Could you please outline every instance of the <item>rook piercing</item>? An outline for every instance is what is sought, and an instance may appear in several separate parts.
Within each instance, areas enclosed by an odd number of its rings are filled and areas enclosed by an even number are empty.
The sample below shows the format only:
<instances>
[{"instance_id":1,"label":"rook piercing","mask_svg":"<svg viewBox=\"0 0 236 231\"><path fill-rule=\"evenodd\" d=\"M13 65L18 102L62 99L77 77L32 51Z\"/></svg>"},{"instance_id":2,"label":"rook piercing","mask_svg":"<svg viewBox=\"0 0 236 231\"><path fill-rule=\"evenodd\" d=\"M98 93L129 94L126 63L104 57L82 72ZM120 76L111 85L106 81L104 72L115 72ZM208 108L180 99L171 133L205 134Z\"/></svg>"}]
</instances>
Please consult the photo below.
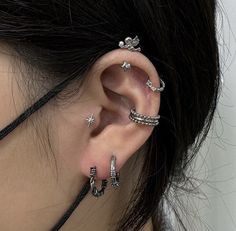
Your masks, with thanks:
<instances>
[{"instance_id":1,"label":"rook piercing","mask_svg":"<svg viewBox=\"0 0 236 231\"><path fill-rule=\"evenodd\" d=\"M160 78L161 87L154 87L152 82L150 81L152 80L148 80L146 83L147 86L154 92L159 93L163 91L164 91L165 87L165 82L161 79Z\"/></svg>"},{"instance_id":2,"label":"rook piercing","mask_svg":"<svg viewBox=\"0 0 236 231\"><path fill-rule=\"evenodd\" d=\"M120 41L119 43L119 47L122 48L127 49L131 51L136 51L141 52L141 48L140 47L136 48L135 47L139 45L140 40L139 40L138 36L134 36L136 37L133 39L130 37L125 38L125 41Z\"/></svg>"},{"instance_id":3,"label":"rook piercing","mask_svg":"<svg viewBox=\"0 0 236 231\"><path fill-rule=\"evenodd\" d=\"M92 195L96 197L99 197L103 195L104 194L104 190L106 189L108 181L106 179L102 180L101 188L102 189L98 190L95 184L95 179L97 171L95 166L93 167L91 167L90 170L90 186L92 191Z\"/></svg>"},{"instance_id":4,"label":"rook piercing","mask_svg":"<svg viewBox=\"0 0 236 231\"><path fill-rule=\"evenodd\" d=\"M88 127L90 127L95 121L94 114L91 114L87 119L86 117L87 124L88 122Z\"/></svg>"},{"instance_id":5,"label":"rook piercing","mask_svg":"<svg viewBox=\"0 0 236 231\"><path fill-rule=\"evenodd\" d=\"M116 172L116 157L113 155L112 154L111 161L111 183L112 187L117 188L120 186L119 177L120 176L119 172Z\"/></svg>"},{"instance_id":6,"label":"rook piercing","mask_svg":"<svg viewBox=\"0 0 236 231\"><path fill-rule=\"evenodd\" d=\"M122 67L124 71L126 71L130 69L131 69L131 64L125 61L124 62L121 66L121 69Z\"/></svg>"},{"instance_id":7,"label":"rook piercing","mask_svg":"<svg viewBox=\"0 0 236 231\"><path fill-rule=\"evenodd\" d=\"M135 109L131 109L131 111L129 117L130 120L136 123L150 126L157 126L159 123L160 115L154 116L148 116L140 114L135 111Z\"/></svg>"}]
</instances>

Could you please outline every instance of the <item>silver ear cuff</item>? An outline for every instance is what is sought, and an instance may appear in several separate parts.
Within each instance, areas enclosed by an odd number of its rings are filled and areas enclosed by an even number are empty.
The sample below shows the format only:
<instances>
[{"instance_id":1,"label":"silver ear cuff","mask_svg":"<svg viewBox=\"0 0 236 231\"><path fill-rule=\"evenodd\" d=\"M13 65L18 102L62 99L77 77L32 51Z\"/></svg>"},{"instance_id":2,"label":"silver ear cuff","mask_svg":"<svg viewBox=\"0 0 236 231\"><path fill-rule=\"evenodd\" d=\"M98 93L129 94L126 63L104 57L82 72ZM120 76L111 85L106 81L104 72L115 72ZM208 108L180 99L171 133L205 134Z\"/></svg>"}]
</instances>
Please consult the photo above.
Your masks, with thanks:
<instances>
[{"instance_id":1,"label":"silver ear cuff","mask_svg":"<svg viewBox=\"0 0 236 231\"><path fill-rule=\"evenodd\" d=\"M101 188L100 190L98 189L97 188L95 184L97 171L96 168L96 166L90 168L90 184L92 195L96 197L99 197L103 195L108 183L108 181L106 179L102 180Z\"/></svg>"},{"instance_id":2,"label":"silver ear cuff","mask_svg":"<svg viewBox=\"0 0 236 231\"><path fill-rule=\"evenodd\" d=\"M119 172L116 172L116 157L113 155L112 154L111 161L111 173L110 171L111 177L111 183L112 187L117 188L120 186L119 177L120 176Z\"/></svg>"},{"instance_id":3,"label":"silver ear cuff","mask_svg":"<svg viewBox=\"0 0 236 231\"><path fill-rule=\"evenodd\" d=\"M136 47L138 46L140 41L138 37L139 36L135 36L135 38L133 39L130 37L125 38L125 40L124 41L120 41L119 43L119 47L121 48L128 49L130 51L136 51L141 52L141 48L140 47Z\"/></svg>"},{"instance_id":4,"label":"silver ear cuff","mask_svg":"<svg viewBox=\"0 0 236 231\"><path fill-rule=\"evenodd\" d=\"M136 123L150 126L157 126L159 123L160 115L155 116L151 116L143 115L139 113L136 112L135 109L131 109L131 111L129 117L130 120Z\"/></svg>"},{"instance_id":5,"label":"silver ear cuff","mask_svg":"<svg viewBox=\"0 0 236 231\"><path fill-rule=\"evenodd\" d=\"M121 68L125 71L129 70L130 68L131 70L131 64L125 61L124 61L122 65L121 64Z\"/></svg>"},{"instance_id":6,"label":"silver ear cuff","mask_svg":"<svg viewBox=\"0 0 236 231\"><path fill-rule=\"evenodd\" d=\"M161 87L154 87L152 82L150 81L152 80L148 80L146 83L147 86L154 92L159 93L163 91L164 91L165 87L165 83L161 78L160 81Z\"/></svg>"}]
</instances>

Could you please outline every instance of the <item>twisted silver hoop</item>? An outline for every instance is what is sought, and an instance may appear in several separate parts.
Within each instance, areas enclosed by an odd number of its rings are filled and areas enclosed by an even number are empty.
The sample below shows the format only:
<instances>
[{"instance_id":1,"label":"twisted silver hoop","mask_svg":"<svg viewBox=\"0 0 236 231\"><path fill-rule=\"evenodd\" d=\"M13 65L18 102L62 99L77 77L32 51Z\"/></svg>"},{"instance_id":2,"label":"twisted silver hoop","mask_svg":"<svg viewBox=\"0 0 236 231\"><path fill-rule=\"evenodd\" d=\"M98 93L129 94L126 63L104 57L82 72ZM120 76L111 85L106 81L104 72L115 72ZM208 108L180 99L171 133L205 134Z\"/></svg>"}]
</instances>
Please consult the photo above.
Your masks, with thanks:
<instances>
[{"instance_id":1,"label":"twisted silver hoop","mask_svg":"<svg viewBox=\"0 0 236 231\"><path fill-rule=\"evenodd\" d=\"M95 166L90 168L90 184L92 195L96 197L99 197L103 195L108 183L108 181L106 179L102 180L101 188L102 189L98 190L95 184L95 179L97 172L96 168Z\"/></svg>"},{"instance_id":2,"label":"twisted silver hoop","mask_svg":"<svg viewBox=\"0 0 236 231\"><path fill-rule=\"evenodd\" d=\"M136 112L135 109L131 109L131 111L129 117L130 120L136 123L150 126L157 126L159 123L160 115L154 116L149 116L143 115L139 113Z\"/></svg>"},{"instance_id":3,"label":"twisted silver hoop","mask_svg":"<svg viewBox=\"0 0 236 231\"><path fill-rule=\"evenodd\" d=\"M130 37L125 38L125 40L124 41L120 41L119 43L119 47L121 48L128 49L130 51L136 51L141 52L141 48L139 47L137 47L138 46L140 41L138 37L139 36L135 36L135 38L133 39ZM135 48L136 46L137 48Z\"/></svg>"},{"instance_id":4,"label":"twisted silver hoop","mask_svg":"<svg viewBox=\"0 0 236 231\"><path fill-rule=\"evenodd\" d=\"M117 188L120 186L120 182L119 179L120 175L119 172L116 172L116 158L113 154L111 158L111 183L112 187Z\"/></svg>"},{"instance_id":5,"label":"twisted silver hoop","mask_svg":"<svg viewBox=\"0 0 236 231\"><path fill-rule=\"evenodd\" d=\"M150 81L152 80L148 80L146 83L147 86L154 92L159 93L163 91L164 91L165 87L165 82L161 79L160 78L161 87L154 87L152 82Z\"/></svg>"}]
</instances>

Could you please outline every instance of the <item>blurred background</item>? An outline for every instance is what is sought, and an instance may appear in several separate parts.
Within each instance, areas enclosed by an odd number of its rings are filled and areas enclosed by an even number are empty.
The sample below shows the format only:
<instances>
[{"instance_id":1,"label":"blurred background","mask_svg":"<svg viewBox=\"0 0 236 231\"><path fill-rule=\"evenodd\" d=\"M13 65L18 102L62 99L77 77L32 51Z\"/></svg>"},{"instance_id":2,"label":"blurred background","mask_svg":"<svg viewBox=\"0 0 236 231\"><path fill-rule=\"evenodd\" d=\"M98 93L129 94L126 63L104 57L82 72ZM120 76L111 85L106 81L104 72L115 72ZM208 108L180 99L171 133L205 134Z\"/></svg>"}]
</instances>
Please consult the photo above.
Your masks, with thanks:
<instances>
[{"instance_id":1,"label":"blurred background","mask_svg":"<svg viewBox=\"0 0 236 231\"><path fill-rule=\"evenodd\" d=\"M185 196L183 198L184 203L187 208L187 212L185 222L188 230L207 231L207 230L220 231L236 231L236 0L220 0L218 7L217 19L218 29L218 38L220 51L223 86L215 120L206 142L200 152L194 164L194 175L198 180L194 181L197 185L195 192L201 191L200 194Z\"/></svg>"}]
</instances>

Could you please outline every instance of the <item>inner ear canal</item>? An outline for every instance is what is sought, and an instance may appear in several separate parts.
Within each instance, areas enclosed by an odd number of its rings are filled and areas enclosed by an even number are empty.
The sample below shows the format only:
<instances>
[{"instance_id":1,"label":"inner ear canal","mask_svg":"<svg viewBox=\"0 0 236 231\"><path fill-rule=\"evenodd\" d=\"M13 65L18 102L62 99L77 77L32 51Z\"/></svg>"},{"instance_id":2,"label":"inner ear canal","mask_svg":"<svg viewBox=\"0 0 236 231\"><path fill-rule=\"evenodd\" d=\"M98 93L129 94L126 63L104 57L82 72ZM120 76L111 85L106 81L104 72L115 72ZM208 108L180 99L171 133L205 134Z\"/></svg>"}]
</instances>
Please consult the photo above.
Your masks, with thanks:
<instances>
[{"instance_id":1,"label":"inner ear canal","mask_svg":"<svg viewBox=\"0 0 236 231\"><path fill-rule=\"evenodd\" d=\"M103 129L112 124L116 124L125 125L129 123L130 122L129 118L130 108L132 108L132 105L130 101L125 97L105 87L104 86L104 91L112 103L116 106L116 110L114 111L108 110L105 108L102 109L99 116L100 116L100 123L96 129L91 133L91 136L95 136L102 132Z\"/></svg>"}]
</instances>

